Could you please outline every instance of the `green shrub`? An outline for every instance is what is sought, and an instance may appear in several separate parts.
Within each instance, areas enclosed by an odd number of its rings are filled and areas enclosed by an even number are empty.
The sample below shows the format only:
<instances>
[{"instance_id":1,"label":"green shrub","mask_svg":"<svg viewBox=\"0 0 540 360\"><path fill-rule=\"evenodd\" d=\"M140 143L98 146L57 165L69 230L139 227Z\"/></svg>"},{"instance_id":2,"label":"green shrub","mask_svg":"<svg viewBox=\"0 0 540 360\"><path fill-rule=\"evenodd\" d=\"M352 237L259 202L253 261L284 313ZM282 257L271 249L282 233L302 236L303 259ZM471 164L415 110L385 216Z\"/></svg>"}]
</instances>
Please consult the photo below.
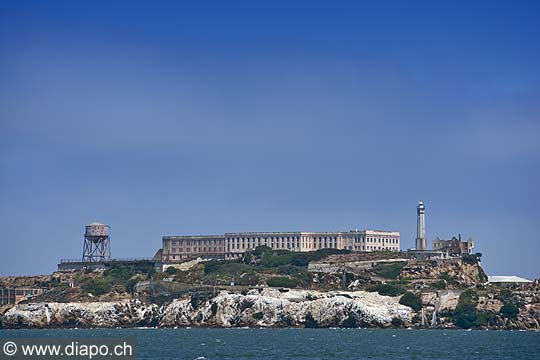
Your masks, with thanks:
<instances>
[{"instance_id":1,"label":"green shrub","mask_svg":"<svg viewBox=\"0 0 540 360\"><path fill-rule=\"evenodd\" d=\"M465 254L462 256L462 260L464 263L471 264L477 264L480 260L480 258L475 254ZM477 254L479 254L478 252ZM481 254L480 255L481 257Z\"/></svg>"},{"instance_id":2,"label":"green shrub","mask_svg":"<svg viewBox=\"0 0 540 360\"><path fill-rule=\"evenodd\" d=\"M134 288L136 284L139 280L137 279L129 279L125 284L126 291L133 294Z\"/></svg>"},{"instance_id":3,"label":"green shrub","mask_svg":"<svg viewBox=\"0 0 540 360\"><path fill-rule=\"evenodd\" d=\"M504 304L512 301L513 295L512 291L508 289L501 289L497 297Z\"/></svg>"},{"instance_id":4,"label":"green shrub","mask_svg":"<svg viewBox=\"0 0 540 360\"><path fill-rule=\"evenodd\" d=\"M206 274L215 272L219 269L222 264L222 261L216 260L211 260L207 262L206 262L204 266L204 271Z\"/></svg>"},{"instance_id":5,"label":"green shrub","mask_svg":"<svg viewBox=\"0 0 540 360\"><path fill-rule=\"evenodd\" d=\"M293 255L292 261L292 265L300 267L307 267L307 264L308 266L310 260L308 255L304 253L297 253Z\"/></svg>"},{"instance_id":6,"label":"green shrub","mask_svg":"<svg viewBox=\"0 0 540 360\"><path fill-rule=\"evenodd\" d=\"M318 322L316 321L310 312L309 311L306 315L305 320L305 328L318 328L319 326Z\"/></svg>"},{"instance_id":7,"label":"green shrub","mask_svg":"<svg viewBox=\"0 0 540 360\"><path fill-rule=\"evenodd\" d=\"M477 300L477 294L470 289L467 289L461 293L456 307L454 313L454 322L456 326L467 329L474 327L484 326L490 323L494 318L494 314L489 312L479 312L476 310Z\"/></svg>"},{"instance_id":8,"label":"green shrub","mask_svg":"<svg viewBox=\"0 0 540 360\"><path fill-rule=\"evenodd\" d=\"M477 311L475 307L471 304L458 304L454 313L454 322L457 326L462 328L467 329L474 327L479 327L488 325L495 318L495 314L488 312L481 312Z\"/></svg>"},{"instance_id":9,"label":"green shrub","mask_svg":"<svg viewBox=\"0 0 540 360\"><path fill-rule=\"evenodd\" d=\"M211 260L205 264L205 273L223 277L228 278L241 275L241 274L246 273L252 272L253 267L242 263L235 260L233 261L223 261Z\"/></svg>"},{"instance_id":10,"label":"green shrub","mask_svg":"<svg viewBox=\"0 0 540 360\"><path fill-rule=\"evenodd\" d=\"M200 305L211 299L214 295L210 292L206 292L203 291L199 292L195 292L191 294L191 296L190 303L193 309L197 309Z\"/></svg>"},{"instance_id":11,"label":"green shrub","mask_svg":"<svg viewBox=\"0 0 540 360\"><path fill-rule=\"evenodd\" d=\"M324 249L320 249L313 252L308 253L310 258L310 261L319 260L325 257L330 255L343 254L348 254L352 252L351 250L343 249L326 248Z\"/></svg>"},{"instance_id":12,"label":"green shrub","mask_svg":"<svg viewBox=\"0 0 540 360\"><path fill-rule=\"evenodd\" d=\"M405 293L405 289L403 287L390 284L375 284L377 285L368 286L367 291L373 292L377 292L381 295L388 296L397 296L402 294Z\"/></svg>"},{"instance_id":13,"label":"green shrub","mask_svg":"<svg viewBox=\"0 0 540 360\"><path fill-rule=\"evenodd\" d=\"M86 293L90 293L97 296L102 295L111 291L112 286L110 281L105 278L96 278L94 279L90 279L83 282L81 286L82 290Z\"/></svg>"},{"instance_id":14,"label":"green shrub","mask_svg":"<svg viewBox=\"0 0 540 360\"><path fill-rule=\"evenodd\" d=\"M518 307L512 302L507 302L501 307L500 311L501 315L505 317L506 318L513 318L513 319L517 318L519 311Z\"/></svg>"},{"instance_id":15,"label":"green shrub","mask_svg":"<svg viewBox=\"0 0 540 360\"><path fill-rule=\"evenodd\" d=\"M379 264L373 268L373 272L377 275L381 276L387 279L396 279L399 277L401 270L405 265L407 263L403 262L394 262L396 263Z\"/></svg>"},{"instance_id":16,"label":"green shrub","mask_svg":"<svg viewBox=\"0 0 540 360\"><path fill-rule=\"evenodd\" d=\"M411 292L407 292L400 298L399 303L401 304L410 307L414 310L419 312L422 308L422 302L420 298L415 294Z\"/></svg>"},{"instance_id":17,"label":"green shrub","mask_svg":"<svg viewBox=\"0 0 540 360\"><path fill-rule=\"evenodd\" d=\"M454 312L455 320L455 324L460 327L468 329L473 326L477 319L477 315L475 306L470 303L459 303L456 307Z\"/></svg>"},{"instance_id":18,"label":"green shrub","mask_svg":"<svg viewBox=\"0 0 540 360\"><path fill-rule=\"evenodd\" d=\"M478 327L481 326L485 326L489 324L495 318L495 314L491 312L477 312L477 318L475 323L473 324Z\"/></svg>"},{"instance_id":19,"label":"green shrub","mask_svg":"<svg viewBox=\"0 0 540 360\"><path fill-rule=\"evenodd\" d=\"M436 289L445 289L446 287L446 283L443 279L439 280L434 283L432 283L432 286Z\"/></svg>"},{"instance_id":20,"label":"green shrub","mask_svg":"<svg viewBox=\"0 0 540 360\"><path fill-rule=\"evenodd\" d=\"M278 273L284 275L290 275L295 274L302 270L304 270L303 269L293 265L281 265L283 266L279 266L277 270Z\"/></svg>"},{"instance_id":21,"label":"green shrub","mask_svg":"<svg viewBox=\"0 0 540 360\"><path fill-rule=\"evenodd\" d=\"M477 294L470 289L467 289L461 293L459 298L458 300L458 304L471 304L475 307L476 307L477 301Z\"/></svg>"},{"instance_id":22,"label":"green shrub","mask_svg":"<svg viewBox=\"0 0 540 360\"><path fill-rule=\"evenodd\" d=\"M443 272L439 275L439 279L443 280L447 283L445 284L450 284L454 285L458 284L458 282L455 276L451 276L448 272Z\"/></svg>"},{"instance_id":23,"label":"green shrub","mask_svg":"<svg viewBox=\"0 0 540 360\"><path fill-rule=\"evenodd\" d=\"M121 264L115 264L109 269L103 272L103 276L109 279L111 283L118 284L123 284L134 275L135 275L129 266Z\"/></svg>"},{"instance_id":24,"label":"green shrub","mask_svg":"<svg viewBox=\"0 0 540 360\"><path fill-rule=\"evenodd\" d=\"M250 265L255 258L256 258L251 251L247 251L244 255L242 259L242 262L247 265Z\"/></svg>"},{"instance_id":25,"label":"green shrub","mask_svg":"<svg viewBox=\"0 0 540 360\"><path fill-rule=\"evenodd\" d=\"M263 314L262 312L259 312L252 314L252 317L255 319L259 320L263 318Z\"/></svg>"},{"instance_id":26,"label":"green shrub","mask_svg":"<svg viewBox=\"0 0 540 360\"><path fill-rule=\"evenodd\" d=\"M272 277L267 280L266 281L267 285L271 287L280 287L293 288L297 286L298 284L298 280L289 278L287 277Z\"/></svg>"},{"instance_id":27,"label":"green shrub","mask_svg":"<svg viewBox=\"0 0 540 360\"><path fill-rule=\"evenodd\" d=\"M271 253L273 250L269 247L265 245L260 245L255 248L255 250L251 253L255 256L260 258L261 257L266 253Z\"/></svg>"},{"instance_id":28,"label":"green shrub","mask_svg":"<svg viewBox=\"0 0 540 360\"><path fill-rule=\"evenodd\" d=\"M272 268L278 267L284 265L291 265L293 257L293 253L289 251L283 250L277 250L275 251L265 253L261 261L261 265L265 267Z\"/></svg>"},{"instance_id":29,"label":"green shrub","mask_svg":"<svg viewBox=\"0 0 540 360\"><path fill-rule=\"evenodd\" d=\"M238 278L236 282L238 285L247 286L253 286L258 284L260 280L258 274L253 271L244 274Z\"/></svg>"},{"instance_id":30,"label":"green shrub","mask_svg":"<svg viewBox=\"0 0 540 360\"><path fill-rule=\"evenodd\" d=\"M313 279L312 274L310 273L305 269L301 269L301 270L290 276L294 279L297 280L299 285L305 286L309 286L312 283Z\"/></svg>"},{"instance_id":31,"label":"green shrub","mask_svg":"<svg viewBox=\"0 0 540 360\"><path fill-rule=\"evenodd\" d=\"M179 270L174 267L170 266L166 269L165 273L166 272L169 275L173 275L177 273L178 271Z\"/></svg>"}]
</instances>

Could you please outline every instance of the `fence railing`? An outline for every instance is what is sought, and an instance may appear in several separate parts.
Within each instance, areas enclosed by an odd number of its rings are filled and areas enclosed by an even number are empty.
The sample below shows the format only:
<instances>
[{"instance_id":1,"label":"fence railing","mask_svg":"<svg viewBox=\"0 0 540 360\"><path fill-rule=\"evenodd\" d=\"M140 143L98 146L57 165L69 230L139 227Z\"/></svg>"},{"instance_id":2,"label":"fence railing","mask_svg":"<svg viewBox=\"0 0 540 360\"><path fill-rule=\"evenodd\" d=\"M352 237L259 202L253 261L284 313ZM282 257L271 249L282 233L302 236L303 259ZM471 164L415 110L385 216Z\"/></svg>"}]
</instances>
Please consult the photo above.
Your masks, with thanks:
<instances>
[{"instance_id":1,"label":"fence railing","mask_svg":"<svg viewBox=\"0 0 540 360\"><path fill-rule=\"evenodd\" d=\"M148 261L152 261L152 258L146 258L140 257L142 258L121 258L113 259L106 261L101 262L103 263L126 262L133 262ZM79 258L79 259L61 259L60 262L61 264L74 263L86 263ZM99 262L94 262L97 263Z\"/></svg>"}]
</instances>

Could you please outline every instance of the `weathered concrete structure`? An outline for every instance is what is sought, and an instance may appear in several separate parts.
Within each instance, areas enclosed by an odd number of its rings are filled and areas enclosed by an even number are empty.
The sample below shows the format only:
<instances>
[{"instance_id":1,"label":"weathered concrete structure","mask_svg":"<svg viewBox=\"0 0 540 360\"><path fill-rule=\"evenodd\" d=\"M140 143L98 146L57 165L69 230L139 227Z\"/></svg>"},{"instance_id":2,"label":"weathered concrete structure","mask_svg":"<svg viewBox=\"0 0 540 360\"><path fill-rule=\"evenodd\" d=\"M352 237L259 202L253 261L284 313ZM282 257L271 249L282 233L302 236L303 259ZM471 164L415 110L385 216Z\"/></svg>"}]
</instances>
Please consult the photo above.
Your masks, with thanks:
<instances>
[{"instance_id":1,"label":"weathered concrete structure","mask_svg":"<svg viewBox=\"0 0 540 360\"><path fill-rule=\"evenodd\" d=\"M110 241L109 232L110 227L107 225L96 221L90 224L86 225L85 230L83 247L82 262L86 262L89 263L110 261L111 259Z\"/></svg>"},{"instance_id":2,"label":"weathered concrete structure","mask_svg":"<svg viewBox=\"0 0 540 360\"><path fill-rule=\"evenodd\" d=\"M10 288L6 288L0 287L0 305L11 304L16 304L22 301L27 300L33 297L41 294L48 290L44 288L32 288L24 287Z\"/></svg>"},{"instance_id":3,"label":"weathered concrete structure","mask_svg":"<svg viewBox=\"0 0 540 360\"><path fill-rule=\"evenodd\" d=\"M459 256L467 254L471 254L474 247L474 241L470 238L466 242L461 240L461 235L459 234L457 239L455 236L448 240L442 240L437 237L433 242L433 250L436 250L446 252L450 256Z\"/></svg>"},{"instance_id":4,"label":"weathered concrete structure","mask_svg":"<svg viewBox=\"0 0 540 360\"><path fill-rule=\"evenodd\" d=\"M400 251L400 233L395 231L365 230L355 230L348 232L254 232L228 233L221 235L175 236L163 236L162 263L171 262L196 256L234 258L240 256L247 251L252 250L261 245L267 246L275 250L304 251L313 251L326 248L341 249L346 249L354 251Z\"/></svg>"}]
</instances>

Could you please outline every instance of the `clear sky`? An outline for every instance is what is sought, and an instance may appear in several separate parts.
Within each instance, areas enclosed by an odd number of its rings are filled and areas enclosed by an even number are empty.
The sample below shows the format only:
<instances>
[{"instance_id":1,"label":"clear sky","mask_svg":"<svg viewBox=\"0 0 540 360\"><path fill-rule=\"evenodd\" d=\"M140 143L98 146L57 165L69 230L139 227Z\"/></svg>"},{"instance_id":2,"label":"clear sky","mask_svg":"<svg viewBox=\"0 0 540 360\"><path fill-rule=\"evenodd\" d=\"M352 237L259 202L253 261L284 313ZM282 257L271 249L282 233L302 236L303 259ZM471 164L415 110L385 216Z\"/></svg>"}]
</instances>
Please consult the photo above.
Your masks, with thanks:
<instances>
[{"instance_id":1,"label":"clear sky","mask_svg":"<svg viewBox=\"0 0 540 360\"><path fill-rule=\"evenodd\" d=\"M162 235L207 234L242 231L332 231L358 228L400 230L403 250L414 246L417 201L425 200L429 247L434 237L448 238L461 232L463 238L473 237L488 274L540 277L540 1L373 1L369 2L265 1L4 1L0 5L0 275L48 273L55 270L58 259L81 257L84 225L97 219L111 225L111 248L114 257L151 257L161 245Z\"/></svg>"}]
</instances>

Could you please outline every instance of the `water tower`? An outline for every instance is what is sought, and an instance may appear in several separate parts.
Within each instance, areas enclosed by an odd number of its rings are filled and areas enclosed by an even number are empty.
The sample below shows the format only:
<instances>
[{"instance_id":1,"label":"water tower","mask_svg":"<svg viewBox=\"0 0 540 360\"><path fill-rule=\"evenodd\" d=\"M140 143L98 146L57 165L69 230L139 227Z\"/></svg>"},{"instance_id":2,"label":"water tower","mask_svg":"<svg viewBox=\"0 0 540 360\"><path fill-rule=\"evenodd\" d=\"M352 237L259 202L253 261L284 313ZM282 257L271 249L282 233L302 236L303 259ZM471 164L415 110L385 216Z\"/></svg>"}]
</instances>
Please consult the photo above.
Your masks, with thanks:
<instances>
[{"instance_id":1,"label":"water tower","mask_svg":"<svg viewBox=\"0 0 540 360\"><path fill-rule=\"evenodd\" d=\"M97 221L90 224L86 225L85 230L82 261L85 262L102 262L111 260L110 242L109 231L110 227Z\"/></svg>"}]
</instances>

